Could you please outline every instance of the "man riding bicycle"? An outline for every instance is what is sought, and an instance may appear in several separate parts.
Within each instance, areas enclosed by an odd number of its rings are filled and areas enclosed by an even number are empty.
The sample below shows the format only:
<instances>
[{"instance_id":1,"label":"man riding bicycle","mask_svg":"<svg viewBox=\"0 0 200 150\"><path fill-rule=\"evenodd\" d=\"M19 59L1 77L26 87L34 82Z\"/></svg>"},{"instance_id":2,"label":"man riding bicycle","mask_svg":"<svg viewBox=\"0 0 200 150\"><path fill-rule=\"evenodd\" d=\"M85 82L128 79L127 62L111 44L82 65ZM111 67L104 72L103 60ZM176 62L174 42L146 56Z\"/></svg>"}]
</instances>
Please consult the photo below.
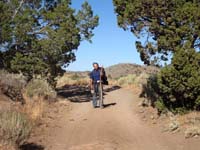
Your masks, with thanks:
<instances>
[{"instance_id":1,"label":"man riding bicycle","mask_svg":"<svg viewBox=\"0 0 200 150\"><path fill-rule=\"evenodd\" d=\"M104 68L103 67L99 67L99 64L97 63L93 63L93 68L94 68L92 72L90 74L90 82L91 92L93 95L93 107L96 108L98 107L97 104L97 96L99 96L99 107L104 108L103 107L103 88L102 84L108 84L107 79Z\"/></svg>"}]
</instances>

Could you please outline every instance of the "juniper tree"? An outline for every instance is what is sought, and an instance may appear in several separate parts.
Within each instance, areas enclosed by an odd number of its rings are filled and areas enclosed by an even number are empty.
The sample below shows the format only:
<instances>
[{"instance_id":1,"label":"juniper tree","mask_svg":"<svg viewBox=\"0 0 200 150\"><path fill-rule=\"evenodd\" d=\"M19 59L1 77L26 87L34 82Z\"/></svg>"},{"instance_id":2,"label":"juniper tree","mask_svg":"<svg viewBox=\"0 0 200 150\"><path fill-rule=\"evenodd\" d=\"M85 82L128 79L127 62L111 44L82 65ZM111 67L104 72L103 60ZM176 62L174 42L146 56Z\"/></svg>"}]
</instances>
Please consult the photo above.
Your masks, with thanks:
<instances>
[{"instance_id":1,"label":"juniper tree","mask_svg":"<svg viewBox=\"0 0 200 150\"><path fill-rule=\"evenodd\" d=\"M113 0L114 5L118 20L118 25L125 30L129 30L133 33L139 38L145 38L145 42L142 42L142 40L137 40L136 45L137 49L140 54L141 58L145 64L159 63L160 59L161 60L167 61L170 55L179 50L179 48L184 46L186 42L190 42L190 47L200 50L200 26L199 22L200 18L200 0Z\"/></svg>"},{"instance_id":2,"label":"juniper tree","mask_svg":"<svg viewBox=\"0 0 200 150\"><path fill-rule=\"evenodd\" d=\"M199 24L200 16L200 0L113 0L118 20L118 25L125 30L130 30L138 39L136 42L136 47L144 64L151 65L161 65L161 62L167 61L171 63L160 70L161 71L154 80L150 80L148 87L151 87L158 97L156 97L156 103L160 106L164 104L168 109L176 110L185 109L200 109L200 69L200 22Z\"/></svg>"},{"instance_id":3,"label":"juniper tree","mask_svg":"<svg viewBox=\"0 0 200 150\"><path fill-rule=\"evenodd\" d=\"M67 65L76 59L74 51L79 47L81 41L86 40L90 42L93 35L94 28L98 26L98 16L93 14L91 6L87 2L83 2L81 10L77 11L71 7L71 0L36 0L32 1L28 0L4 0L0 2L0 46L3 68L13 72L21 72L30 77L31 79L34 74L39 74L44 76L48 76L49 79L52 79L59 74L63 72L61 68L63 65Z\"/></svg>"}]
</instances>

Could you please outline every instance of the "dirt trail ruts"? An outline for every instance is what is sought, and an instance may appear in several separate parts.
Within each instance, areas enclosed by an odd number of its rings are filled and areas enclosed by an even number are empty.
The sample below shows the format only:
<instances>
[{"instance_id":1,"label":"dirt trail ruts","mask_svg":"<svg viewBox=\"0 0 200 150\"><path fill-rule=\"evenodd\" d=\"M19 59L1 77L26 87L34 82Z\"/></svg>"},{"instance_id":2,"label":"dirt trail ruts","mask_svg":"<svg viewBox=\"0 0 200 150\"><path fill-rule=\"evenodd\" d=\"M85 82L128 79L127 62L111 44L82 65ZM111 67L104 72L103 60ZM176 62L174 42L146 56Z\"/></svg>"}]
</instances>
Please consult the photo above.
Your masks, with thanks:
<instances>
[{"instance_id":1,"label":"dirt trail ruts","mask_svg":"<svg viewBox=\"0 0 200 150\"><path fill-rule=\"evenodd\" d=\"M72 110L69 112L63 113L63 117L56 123L60 128L51 129L49 137L46 140L45 150L112 150L199 150L200 146L200 142L199 139L184 139L184 137L180 135L165 133L161 133L160 129L154 127L150 127L141 120L135 110L136 104L133 100L138 100L138 96L129 91L125 89L119 89L114 91L108 92L105 97L105 103L106 107L103 109L98 108L96 109L92 108L91 102L77 103L72 103Z\"/></svg>"}]
</instances>

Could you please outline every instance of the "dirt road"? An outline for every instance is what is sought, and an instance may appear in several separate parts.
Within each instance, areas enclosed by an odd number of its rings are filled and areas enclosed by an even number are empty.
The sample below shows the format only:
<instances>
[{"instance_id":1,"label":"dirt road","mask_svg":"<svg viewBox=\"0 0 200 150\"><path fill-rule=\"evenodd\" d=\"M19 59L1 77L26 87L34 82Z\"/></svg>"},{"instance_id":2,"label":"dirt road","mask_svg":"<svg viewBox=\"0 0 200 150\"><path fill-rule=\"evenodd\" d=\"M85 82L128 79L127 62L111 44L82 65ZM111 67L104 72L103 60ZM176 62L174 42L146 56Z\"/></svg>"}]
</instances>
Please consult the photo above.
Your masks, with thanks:
<instances>
[{"instance_id":1,"label":"dirt road","mask_svg":"<svg viewBox=\"0 0 200 150\"><path fill-rule=\"evenodd\" d=\"M58 128L51 129L49 132L49 136L46 140L45 150L111 150L200 150L200 143L199 139L190 139L186 140L183 136L175 135L167 133L162 133L159 129L155 127L151 127L144 123L138 116L135 110L136 106L135 100L138 100L138 96L133 94L129 91L124 89L118 89L107 93L105 97L105 101L106 107L103 109L98 108L94 110L90 102L76 103L72 103L72 110L68 113L63 113L63 117L57 122Z\"/></svg>"}]
</instances>

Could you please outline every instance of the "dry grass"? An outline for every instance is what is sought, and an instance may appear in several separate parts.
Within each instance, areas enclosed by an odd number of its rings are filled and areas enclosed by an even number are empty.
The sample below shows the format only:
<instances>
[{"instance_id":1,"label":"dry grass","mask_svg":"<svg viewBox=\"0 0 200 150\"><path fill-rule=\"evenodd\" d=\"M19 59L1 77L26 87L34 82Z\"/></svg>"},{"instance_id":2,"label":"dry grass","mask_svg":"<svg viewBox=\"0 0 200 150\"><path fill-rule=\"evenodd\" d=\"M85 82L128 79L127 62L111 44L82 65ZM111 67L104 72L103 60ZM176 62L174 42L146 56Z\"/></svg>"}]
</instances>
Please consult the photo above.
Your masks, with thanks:
<instances>
[{"instance_id":1,"label":"dry grass","mask_svg":"<svg viewBox=\"0 0 200 150\"><path fill-rule=\"evenodd\" d=\"M42 79L34 79L30 81L27 85L24 91L25 95L27 96L26 99L32 98L35 97L42 97L47 100L50 101L56 99L57 94L56 93L54 89L50 86L46 80Z\"/></svg>"},{"instance_id":2,"label":"dry grass","mask_svg":"<svg viewBox=\"0 0 200 150\"><path fill-rule=\"evenodd\" d=\"M24 142L29 136L31 132L31 128L37 127L38 123L42 121L41 120L45 111L46 107L47 104L53 100L55 100L57 95L56 94L52 87L48 84L46 80L40 79L34 79L24 86L24 84L16 85L11 85L14 84L18 84L22 81L20 75L15 75L4 73L7 75L2 79L7 79L12 76L12 81L4 81L3 84L5 88L7 84L9 87L13 87L13 91L16 88L21 87L19 88L21 89L16 92L20 93L24 103L24 106L19 103L14 103L10 101L6 101L4 102L8 105L6 109L1 109L0 116L0 148L7 150L6 149L10 150L16 148Z\"/></svg>"},{"instance_id":3,"label":"dry grass","mask_svg":"<svg viewBox=\"0 0 200 150\"><path fill-rule=\"evenodd\" d=\"M56 101L57 95L56 91L50 86L46 80L42 79L34 79L28 83L24 91L23 95L25 102L25 104L23 108L23 112L25 113L36 123L42 118L44 111L45 108L48 103Z\"/></svg>"},{"instance_id":4,"label":"dry grass","mask_svg":"<svg viewBox=\"0 0 200 150\"><path fill-rule=\"evenodd\" d=\"M113 85L118 85L122 87L134 88L138 87L136 88L141 88L143 84L146 84L147 80L147 78L150 76L147 74L143 73L139 75L134 74L130 74L126 76L121 77L117 79L109 79L109 82Z\"/></svg>"},{"instance_id":5,"label":"dry grass","mask_svg":"<svg viewBox=\"0 0 200 150\"><path fill-rule=\"evenodd\" d=\"M37 125L42 122L41 121L45 111L47 103L42 97L34 97L30 98L28 97L24 97L26 100L26 104L22 105L18 103L11 103L7 101L5 103L7 104L6 108L0 110L0 150L14 150L17 146L21 145L25 141L26 141L29 135L25 136L25 134L22 130L26 130L30 128L29 124L33 128L37 127ZM24 135L24 136L18 135L16 134L24 134ZM21 142L17 142L21 140L22 138ZM18 138L20 139L18 141L17 137ZM18 132L14 131L17 130Z\"/></svg>"},{"instance_id":6,"label":"dry grass","mask_svg":"<svg viewBox=\"0 0 200 150\"><path fill-rule=\"evenodd\" d=\"M184 130L185 138L190 138L200 136L200 113L198 112L193 111L183 115L178 115L178 119L180 123L180 124Z\"/></svg>"},{"instance_id":7,"label":"dry grass","mask_svg":"<svg viewBox=\"0 0 200 150\"><path fill-rule=\"evenodd\" d=\"M0 70L0 79L2 84L4 84L12 86L17 86L24 87L25 84L26 86L27 81L26 83L26 79L22 74L18 74L8 73L8 72L4 70ZM19 85L16 85L17 84Z\"/></svg>"},{"instance_id":8,"label":"dry grass","mask_svg":"<svg viewBox=\"0 0 200 150\"><path fill-rule=\"evenodd\" d=\"M19 74L12 74L7 72L3 70L0 70L0 89L2 93L6 95L11 99L14 101L23 101L23 98L21 92L22 90L25 86L27 82L25 77L23 75Z\"/></svg>"},{"instance_id":9,"label":"dry grass","mask_svg":"<svg viewBox=\"0 0 200 150\"><path fill-rule=\"evenodd\" d=\"M16 150L16 147L12 145L8 145L0 144L0 150Z\"/></svg>"},{"instance_id":10,"label":"dry grass","mask_svg":"<svg viewBox=\"0 0 200 150\"><path fill-rule=\"evenodd\" d=\"M55 90L50 86L46 80L40 79L34 79L27 83L26 79L22 75L16 74L11 74L5 71L0 70L0 95L3 99L0 104L3 107L0 107L0 149L7 150L17 149L17 147L27 140L31 132L31 129L37 127L38 123L41 123L41 121L47 108L50 102L54 102L57 98L57 94ZM10 100L11 99L15 101L19 101L25 103L22 106L21 103L16 103ZM4 103L6 104L6 109L4 104Z\"/></svg>"},{"instance_id":11,"label":"dry grass","mask_svg":"<svg viewBox=\"0 0 200 150\"><path fill-rule=\"evenodd\" d=\"M23 113L27 114L32 121L35 122L36 125L41 118L42 118L44 111L44 110L46 106L46 101L41 97L37 97L35 96L31 98L24 95L24 96L26 100L26 104L23 106L22 111Z\"/></svg>"},{"instance_id":12,"label":"dry grass","mask_svg":"<svg viewBox=\"0 0 200 150\"><path fill-rule=\"evenodd\" d=\"M65 75L58 79L57 83L57 87L62 87L66 85L87 85L89 82L89 77L85 76L81 75L83 74L75 73L66 73Z\"/></svg>"},{"instance_id":13,"label":"dry grass","mask_svg":"<svg viewBox=\"0 0 200 150\"><path fill-rule=\"evenodd\" d=\"M190 138L200 136L200 127L198 126L192 126L188 128L187 128L185 132L185 138Z\"/></svg>"},{"instance_id":14,"label":"dry grass","mask_svg":"<svg viewBox=\"0 0 200 150\"><path fill-rule=\"evenodd\" d=\"M143 66L135 64L121 63L123 64L119 64L111 66L107 68L105 68L106 72L108 76L109 77L113 79L116 79L121 77L126 76L129 74L136 74L134 75L138 76L143 73L146 74L154 74L158 72L159 70L158 68L149 66Z\"/></svg>"},{"instance_id":15,"label":"dry grass","mask_svg":"<svg viewBox=\"0 0 200 150\"><path fill-rule=\"evenodd\" d=\"M16 146L16 147L23 143L29 136L31 132L32 128L32 124L31 122L25 114L15 111L2 111L4 112L0 112L0 141L1 145L9 145Z\"/></svg>"}]
</instances>

